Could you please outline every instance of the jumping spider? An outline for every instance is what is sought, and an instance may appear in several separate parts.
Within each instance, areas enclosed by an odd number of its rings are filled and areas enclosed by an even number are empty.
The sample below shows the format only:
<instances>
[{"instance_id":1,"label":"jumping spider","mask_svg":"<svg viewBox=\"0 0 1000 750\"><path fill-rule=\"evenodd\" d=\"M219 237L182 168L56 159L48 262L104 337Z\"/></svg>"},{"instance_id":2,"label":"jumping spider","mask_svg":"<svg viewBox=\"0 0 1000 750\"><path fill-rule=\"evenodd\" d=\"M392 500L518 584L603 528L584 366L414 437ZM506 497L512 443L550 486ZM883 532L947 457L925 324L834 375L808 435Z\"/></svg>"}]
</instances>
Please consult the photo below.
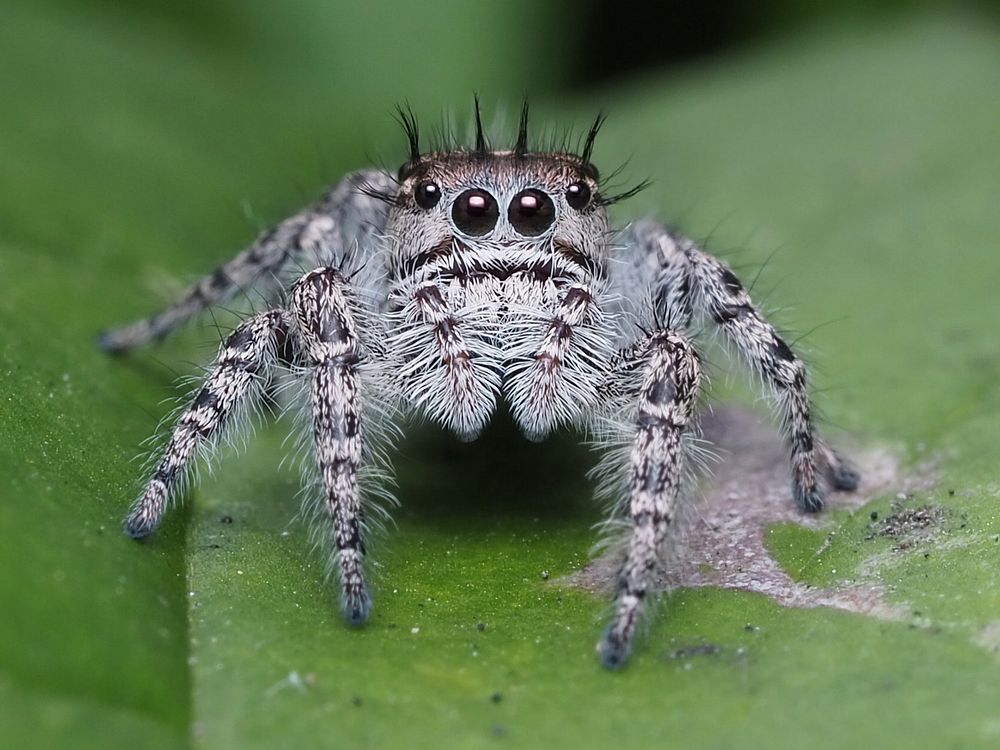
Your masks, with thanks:
<instances>
[{"instance_id":1,"label":"jumping spider","mask_svg":"<svg viewBox=\"0 0 1000 750\"><path fill-rule=\"evenodd\" d=\"M713 322L773 395L790 451L793 498L804 512L822 510L825 483L834 489L853 489L859 477L815 434L804 365L755 307L731 269L664 225L643 220L616 232L609 225L607 206L631 193L606 196L590 155L603 118L596 119L578 152L528 149L527 108L522 109L517 141L511 149L492 149L484 135L477 101L475 146L421 151L413 114L400 110L411 153L396 175L373 169L350 174L314 205L284 221L196 285L174 306L149 319L103 334L101 344L109 352L123 352L163 336L199 312L252 287L274 306L247 318L224 340L213 368L174 428L169 444L123 525L128 536L141 539L154 531L199 456L249 415L281 369L298 377L314 462L315 512L326 519L346 620L357 625L369 618L371 601L364 568L366 517L375 506L373 496L385 496L386 453L398 414L417 413L471 441L489 421L501 396L524 435L538 440L564 424L582 428L606 447L604 489L616 496L614 516L627 527L624 558L617 577L614 615L597 648L604 666L617 667L625 661L680 504L701 379L699 357L689 332L696 317Z\"/></svg>"}]
</instances>

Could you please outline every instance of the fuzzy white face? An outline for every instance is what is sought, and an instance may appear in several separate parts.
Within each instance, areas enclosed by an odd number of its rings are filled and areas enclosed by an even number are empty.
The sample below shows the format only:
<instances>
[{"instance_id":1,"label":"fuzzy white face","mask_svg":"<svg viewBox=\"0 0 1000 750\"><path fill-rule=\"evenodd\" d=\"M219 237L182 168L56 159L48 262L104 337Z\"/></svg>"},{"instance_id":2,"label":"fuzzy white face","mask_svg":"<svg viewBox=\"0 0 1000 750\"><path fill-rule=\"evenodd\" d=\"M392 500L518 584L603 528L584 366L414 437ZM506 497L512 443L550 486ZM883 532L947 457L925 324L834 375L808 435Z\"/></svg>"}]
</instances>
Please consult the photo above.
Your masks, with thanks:
<instances>
[{"instance_id":1,"label":"fuzzy white face","mask_svg":"<svg viewBox=\"0 0 1000 750\"><path fill-rule=\"evenodd\" d=\"M385 345L399 353L413 371L406 393L411 409L467 438L474 438L492 417L499 398L503 398L525 434L538 439L560 425L572 422L596 402L602 364L612 357L615 317L606 305L609 226L605 200L600 196L597 170L584 158L566 153L528 153L517 151L459 150L419 154L401 168L384 232L390 285ZM567 347L571 331L574 345Z\"/></svg>"},{"instance_id":2,"label":"fuzzy white face","mask_svg":"<svg viewBox=\"0 0 1000 750\"><path fill-rule=\"evenodd\" d=\"M504 256L511 263L521 264L557 260L583 275L604 276L609 228L606 205L600 194L596 169L578 157L567 154L521 154L511 151L479 152L459 151L426 154L401 168L399 187L393 201L385 231L392 248L391 268L399 275L415 273L426 264L447 255L488 257L502 267L496 271L501 275L513 272L512 267L502 271Z\"/></svg>"}]
</instances>

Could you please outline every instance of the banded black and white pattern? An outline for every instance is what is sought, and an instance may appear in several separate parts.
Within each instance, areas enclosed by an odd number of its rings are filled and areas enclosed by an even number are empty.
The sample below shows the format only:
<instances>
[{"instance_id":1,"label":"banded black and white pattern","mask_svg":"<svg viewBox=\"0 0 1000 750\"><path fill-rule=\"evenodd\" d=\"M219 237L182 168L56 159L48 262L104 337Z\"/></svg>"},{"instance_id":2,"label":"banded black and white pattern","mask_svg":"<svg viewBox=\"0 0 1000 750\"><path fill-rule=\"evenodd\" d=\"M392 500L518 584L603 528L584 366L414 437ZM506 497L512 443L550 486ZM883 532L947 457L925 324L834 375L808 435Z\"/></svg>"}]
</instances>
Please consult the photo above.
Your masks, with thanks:
<instances>
[{"instance_id":1,"label":"banded black and white pattern","mask_svg":"<svg viewBox=\"0 0 1000 750\"><path fill-rule=\"evenodd\" d=\"M364 623L373 607L365 567L368 521L388 493L388 459L399 413L419 416L443 425L463 439L474 439L504 401L525 436L537 440L564 426L584 430L604 451L601 488L614 498L610 527L621 527L623 545L612 619L597 649L605 666L618 667L628 658L643 611L687 503L702 374L694 338L701 322L718 330L772 395L789 445L793 497L803 511L820 511L826 489L853 489L859 477L817 436L804 364L758 310L730 268L665 226L648 220L613 233L606 206L633 193L608 195L590 158L600 118L586 136L580 153L529 150L526 111L512 149L490 149L480 128L473 147L421 152L415 120L401 112L411 154L396 176L376 169L350 175L313 206L281 223L232 260L193 285L178 303L157 315L101 336L106 350L120 353L161 337L201 311L251 289L272 309L249 317L226 339L202 386L180 420L124 525L136 539L152 533L200 457L243 421L274 378L283 373L302 383L303 443L308 449L308 507L321 526L347 621Z\"/></svg>"},{"instance_id":2,"label":"banded black and white pattern","mask_svg":"<svg viewBox=\"0 0 1000 750\"><path fill-rule=\"evenodd\" d=\"M193 468L194 461L218 442L226 429L239 426L231 423L241 421L262 395L268 372L288 332L288 319L282 311L271 311L251 317L242 324L223 342L215 365L190 405L180 417L164 453L143 492L133 506L125 522L125 532L134 538L147 537L158 526L172 498L176 496Z\"/></svg>"},{"instance_id":3,"label":"banded black and white pattern","mask_svg":"<svg viewBox=\"0 0 1000 750\"><path fill-rule=\"evenodd\" d=\"M602 662L615 668L624 662L630 651L634 633L646 599L655 578L670 531L678 516L678 508L688 475L686 441L690 434L701 382L700 362L691 342L680 332L665 330L654 333L625 352L613 377L628 379L638 375L637 403L624 427L631 436L624 480L627 502L625 513L630 522L627 551L618 576L614 618L599 646Z\"/></svg>"}]
</instances>

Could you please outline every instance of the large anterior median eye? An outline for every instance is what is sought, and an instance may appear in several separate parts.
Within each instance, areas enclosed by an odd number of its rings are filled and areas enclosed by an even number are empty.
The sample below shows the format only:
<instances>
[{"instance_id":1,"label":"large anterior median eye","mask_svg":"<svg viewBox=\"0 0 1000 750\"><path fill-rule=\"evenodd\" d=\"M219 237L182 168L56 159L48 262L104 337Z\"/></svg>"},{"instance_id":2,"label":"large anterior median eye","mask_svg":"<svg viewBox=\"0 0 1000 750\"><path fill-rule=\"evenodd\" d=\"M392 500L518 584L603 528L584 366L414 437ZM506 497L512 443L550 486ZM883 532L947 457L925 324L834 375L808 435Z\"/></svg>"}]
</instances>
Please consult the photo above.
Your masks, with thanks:
<instances>
[{"instance_id":1,"label":"large anterior median eye","mask_svg":"<svg viewBox=\"0 0 1000 750\"><path fill-rule=\"evenodd\" d=\"M498 219L498 207L494 197L484 190L476 189L469 189L458 196L453 205L452 212L452 217L457 227L464 233L474 236L480 236L489 233L495 226Z\"/></svg>"},{"instance_id":2,"label":"large anterior median eye","mask_svg":"<svg viewBox=\"0 0 1000 750\"><path fill-rule=\"evenodd\" d=\"M536 189L527 189L514 196L508 209L508 218L515 230L522 235L535 236L542 234L552 225L555 217L555 207L550 197L545 193Z\"/></svg>"}]
</instances>

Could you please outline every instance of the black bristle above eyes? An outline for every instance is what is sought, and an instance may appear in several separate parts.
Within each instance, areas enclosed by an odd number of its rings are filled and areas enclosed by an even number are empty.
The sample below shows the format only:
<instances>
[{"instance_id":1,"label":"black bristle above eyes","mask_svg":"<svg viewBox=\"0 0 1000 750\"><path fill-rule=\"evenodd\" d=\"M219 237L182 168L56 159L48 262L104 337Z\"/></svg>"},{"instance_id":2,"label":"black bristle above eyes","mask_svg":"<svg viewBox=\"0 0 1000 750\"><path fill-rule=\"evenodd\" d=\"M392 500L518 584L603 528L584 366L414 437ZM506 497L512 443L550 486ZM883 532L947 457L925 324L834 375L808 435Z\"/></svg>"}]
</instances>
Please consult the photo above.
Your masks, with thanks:
<instances>
[{"instance_id":1,"label":"black bristle above eyes","mask_svg":"<svg viewBox=\"0 0 1000 750\"><path fill-rule=\"evenodd\" d=\"M597 135L607 119L603 112L597 115L581 142L577 141L575 150L572 144L572 131L566 130L562 137L551 138L542 151L572 155L577 150L576 157L585 164L587 174L597 180L597 170L590 164ZM408 162L400 168L400 180L412 174L414 166L421 161L420 133L416 116L409 103L397 104L395 118L403 129L407 139L409 153ZM477 91L473 94L475 134L474 154L481 157L490 155L491 149L482 120L481 100ZM516 140L512 150L515 156L529 155L528 130L529 102L525 98L521 107ZM431 152L461 150L454 137L450 124L447 120L432 144Z\"/></svg>"},{"instance_id":2,"label":"black bristle above eyes","mask_svg":"<svg viewBox=\"0 0 1000 750\"><path fill-rule=\"evenodd\" d=\"M409 104L405 104L396 106L397 120L403 128L408 140L409 153L411 161L418 161L421 155L419 143L419 131L416 117Z\"/></svg>"},{"instance_id":3,"label":"black bristle above eyes","mask_svg":"<svg viewBox=\"0 0 1000 750\"><path fill-rule=\"evenodd\" d=\"M409 157L408 162L401 166L398 173L398 179L402 180L407 178L412 172L414 167L421 160L421 154L419 140L419 130L416 117L409 104L396 105L396 118L403 129L408 141Z\"/></svg>"},{"instance_id":4,"label":"black bristle above eyes","mask_svg":"<svg viewBox=\"0 0 1000 750\"><path fill-rule=\"evenodd\" d=\"M523 100L519 123L517 139L513 150L516 156L522 156L528 153L528 145L527 141L528 135L528 117L529 109L528 100Z\"/></svg>"},{"instance_id":5,"label":"black bristle above eyes","mask_svg":"<svg viewBox=\"0 0 1000 750\"><path fill-rule=\"evenodd\" d=\"M599 113L590 128L585 139L582 151L579 157L586 163L590 162L595 141L598 134L606 119L606 115Z\"/></svg>"},{"instance_id":6,"label":"black bristle above eyes","mask_svg":"<svg viewBox=\"0 0 1000 750\"><path fill-rule=\"evenodd\" d=\"M567 131L561 137L551 138L540 152L556 156L564 155L578 161L578 167L587 178L607 184L591 161L596 139L606 120L606 115L602 112L597 115L581 140L576 140L574 149L572 133ZM407 139L409 151L409 160L399 168L397 178L401 182L413 176L425 160L421 153L417 118L408 103L396 106L396 119L403 129ZM493 154L482 123L481 101L478 93L474 93L475 142L472 154L479 158L488 158ZM521 107L516 140L512 150L515 157L524 157L530 153L528 143L528 126L529 104L525 98ZM592 205L609 206L628 199L650 186L650 181L646 180L624 191L607 195L595 193ZM471 153L456 143L449 124L447 120L436 140L440 141L436 147L432 144L431 152L457 152ZM362 187L362 192L390 204L397 204L398 194ZM620 170L615 170L608 178L612 180Z\"/></svg>"},{"instance_id":7,"label":"black bristle above eyes","mask_svg":"<svg viewBox=\"0 0 1000 750\"><path fill-rule=\"evenodd\" d=\"M363 194L383 202L391 206L395 206L399 204L399 198L397 192L391 192L378 188L367 182L358 185L357 189Z\"/></svg>"},{"instance_id":8,"label":"black bristle above eyes","mask_svg":"<svg viewBox=\"0 0 1000 750\"><path fill-rule=\"evenodd\" d=\"M478 92L474 96L474 103L476 134L475 150L477 155L481 157L487 156L489 149L484 133L481 117L480 102Z\"/></svg>"},{"instance_id":9,"label":"black bristle above eyes","mask_svg":"<svg viewBox=\"0 0 1000 750\"><path fill-rule=\"evenodd\" d=\"M648 180L644 180L631 188L622 192L606 196L600 196L596 202L603 206L609 206L623 201L633 197L652 185L652 181Z\"/></svg>"}]
</instances>

